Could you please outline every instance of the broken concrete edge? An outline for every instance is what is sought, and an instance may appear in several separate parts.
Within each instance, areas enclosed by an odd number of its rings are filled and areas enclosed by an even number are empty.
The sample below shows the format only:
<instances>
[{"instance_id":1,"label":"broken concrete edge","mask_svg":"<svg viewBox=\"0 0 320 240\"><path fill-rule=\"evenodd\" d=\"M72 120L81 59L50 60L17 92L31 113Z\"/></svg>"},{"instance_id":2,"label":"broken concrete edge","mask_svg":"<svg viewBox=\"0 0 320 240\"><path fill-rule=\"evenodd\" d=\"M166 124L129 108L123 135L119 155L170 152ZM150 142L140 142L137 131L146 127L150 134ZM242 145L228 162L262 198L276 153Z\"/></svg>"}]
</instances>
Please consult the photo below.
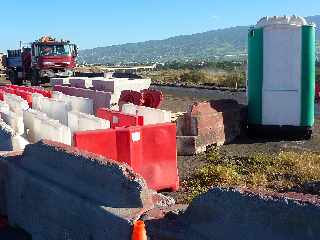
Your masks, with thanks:
<instances>
[{"instance_id":1,"label":"broken concrete edge","mask_svg":"<svg viewBox=\"0 0 320 240\"><path fill-rule=\"evenodd\" d=\"M215 239L317 239L318 230L320 225L320 196L314 195L290 192L281 193L258 189L252 189L243 187L235 188L221 188L215 187L195 198L188 206L184 205L176 205L165 208L156 208L149 211L143 217L146 221L147 231L151 239ZM231 228L235 232L229 232Z\"/></svg>"},{"instance_id":2,"label":"broken concrete edge","mask_svg":"<svg viewBox=\"0 0 320 240\"><path fill-rule=\"evenodd\" d=\"M3 168L1 169L7 169L6 165L11 164L15 165L15 167L19 167L30 172L30 169L26 166L23 165L23 159L29 157L26 155L33 155L34 148L47 146L57 152L63 152L72 156L80 156L89 160L99 165L114 165L120 168L125 177L141 186L141 200L143 200L142 204L143 208L132 208L129 215L127 217L135 215L132 221L139 219L141 215L148 211L156 206L168 206L174 204L174 200L157 193L154 190L147 188L147 185L144 179L138 174L133 171L131 167L124 163L120 163L113 160L107 159L101 156L81 150L77 149L77 148L47 140L45 140L37 143L28 145L24 151L15 151L3 152L0 156L0 163ZM43 158L38 160L42 162L46 160L43 159ZM126 216L125 211L123 211L123 215ZM41 173L36 173L36 175L41 175ZM111 208L107 207L111 213ZM4 191L2 188L0 191Z\"/></svg>"}]
</instances>

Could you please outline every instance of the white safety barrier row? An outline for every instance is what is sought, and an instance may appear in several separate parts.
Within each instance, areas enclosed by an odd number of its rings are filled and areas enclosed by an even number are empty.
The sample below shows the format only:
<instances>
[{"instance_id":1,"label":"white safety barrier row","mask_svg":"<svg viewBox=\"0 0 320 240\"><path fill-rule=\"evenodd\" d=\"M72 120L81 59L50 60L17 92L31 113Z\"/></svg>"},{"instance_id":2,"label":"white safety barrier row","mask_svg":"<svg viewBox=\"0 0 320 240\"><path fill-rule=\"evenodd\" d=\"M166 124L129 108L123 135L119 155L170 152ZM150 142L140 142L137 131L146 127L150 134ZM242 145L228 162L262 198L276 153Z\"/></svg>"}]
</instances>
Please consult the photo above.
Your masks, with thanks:
<instances>
[{"instance_id":1,"label":"white safety barrier row","mask_svg":"<svg viewBox=\"0 0 320 240\"><path fill-rule=\"evenodd\" d=\"M95 130L102 129L106 129L110 128L110 122L107 120L96 117L95 116L79 112L73 111L72 111L68 113L68 125L70 128L72 132L80 131Z\"/></svg>"},{"instance_id":2,"label":"white safety barrier row","mask_svg":"<svg viewBox=\"0 0 320 240\"><path fill-rule=\"evenodd\" d=\"M58 100L63 101L68 105L69 109L69 110L74 111L82 112L88 114L92 114L94 113L93 108L93 100L88 98L78 97L74 96L66 95L60 92L54 91L52 93L52 98Z\"/></svg>"},{"instance_id":3,"label":"white safety barrier row","mask_svg":"<svg viewBox=\"0 0 320 240\"><path fill-rule=\"evenodd\" d=\"M70 108L68 104L64 101L45 97L39 94L32 94L32 108L41 112L45 113L50 118L57 120L59 120L61 124L67 125L68 123L68 111L70 111Z\"/></svg>"},{"instance_id":4,"label":"white safety barrier row","mask_svg":"<svg viewBox=\"0 0 320 240\"><path fill-rule=\"evenodd\" d=\"M11 111L18 114L20 116L22 116L24 110L28 109L29 107L28 103L27 101L23 99L19 96L13 94L5 93L4 96L4 101L8 104Z\"/></svg>"},{"instance_id":5,"label":"white safety barrier row","mask_svg":"<svg viewBox=\"0 0 320 240\"><path fill-rule=\"evenodd\" d=\"M4 121L0 120L0 151L8 151L23 150L28 143L29 145L29 143L23 136L19 135L7 124Z\"/></svg>"},{"instance_id":6,"label":"white safety barrier row","mask_svg":"<svg viewBox=\"0 0 320 240\"><path fill-rule=\"evenodd\" d=\"M50 119L46 114L37 110L29 109L24 112L24 121L28 139L31 142L36 142L40 140L50 140L69 145L71 145L72 137L70 128L62 124L57 120Z\"/></svg>"},{"instance_id":7,"label":"white safety barrier row","mask_svg":"<svg viewBox=\"0 0 320 240\"><path fill-rule=\"evenodd\" d=\"M103 78L104 79L98 78L93 78L92 81L93 89L101 91L105 91L115 93L120 93L120 95L123 90L131 90L140 92L141 90L149 88L151 83L151 79L147 78L148 79L138 79L118 78L113 78L109 79Z\"/></svg>"},{"instance_id":8,"label":"white safety barrier row","mask_svg":"<svg viewBox=\"0 0 320 240\"><path fill-rule=\"evenodd\" d=\"M50 85L53 86L58 85L62 85L69 84L69 78L50 78Z\"/></svg>"},{"instance_id":9,"label":"white safety barrier row","mask_svg":"<svg viewBox=\"0 0 320 240\"><path fill-rule=\"evenodd\" d=\"M15 134L20 135L24 134L24 128L23 117L14 112L10 111L2 111L4 112L0 112L1 118L4 122L12 128L15 133Z\"/></svg>"},{"instance_id":10,"label":"white safety barrier row","mask_svg":"<svg viewBox=\"0 0 320 240\"><path fill-rule=\"evenodd\" d=\"M0 101L0 112L2 112L6 113L10 111L9 105L5 102L4 101Z\"/></svg>"},{"instance_id":11,"label":"white safety barrier row","mask_svg":"<svg viewBox=\"0 0 320 240\"><path fill-rule=\"evenodd\" d=\"M122 107L121 112L132 115L144 116L144 123L145 125L162 123L171 122L171 113L172 112L159 109L156 109L142 106L138 106L131 103L129 103L122 105Z\"/></svg>"},{"instance_id":12,"label":"white safety barrier row","mask_svg":"<svg viewBox=\"0 0 320 240\"><path fill-rule=\"evenodd\" d=\"M81 88L91 88L93 86L92 83L92 78L84 77L70 77L69 80L69 82L72 87Z\"/></svg>"}]
</instances>

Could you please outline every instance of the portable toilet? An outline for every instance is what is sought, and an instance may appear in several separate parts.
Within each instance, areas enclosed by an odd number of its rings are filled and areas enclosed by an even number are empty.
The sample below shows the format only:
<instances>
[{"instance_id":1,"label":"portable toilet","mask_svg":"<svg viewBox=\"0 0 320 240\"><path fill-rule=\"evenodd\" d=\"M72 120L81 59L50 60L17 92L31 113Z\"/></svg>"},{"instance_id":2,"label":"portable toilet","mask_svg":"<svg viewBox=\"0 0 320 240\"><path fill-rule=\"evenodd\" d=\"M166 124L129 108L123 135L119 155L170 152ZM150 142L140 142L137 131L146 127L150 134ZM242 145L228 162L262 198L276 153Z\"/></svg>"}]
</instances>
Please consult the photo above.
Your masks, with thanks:
<instances>
[{"instance_id":1,"label":"portable toilet","mask_svg":"<svg viewBox=\"0 0 320 240\"><path fill-rule=\"evenodd\" d=\"M248 37L248 80L247 84L248 106L248 121L249 129L268 129L267 127L285 128L302 130L309 134L314 123L315 75L315 25L307 23L304 18L295 16L289 17L285 16L283 17L266 17L261 19L254 27L249 30Z\"/></svg>"}]
</instances>

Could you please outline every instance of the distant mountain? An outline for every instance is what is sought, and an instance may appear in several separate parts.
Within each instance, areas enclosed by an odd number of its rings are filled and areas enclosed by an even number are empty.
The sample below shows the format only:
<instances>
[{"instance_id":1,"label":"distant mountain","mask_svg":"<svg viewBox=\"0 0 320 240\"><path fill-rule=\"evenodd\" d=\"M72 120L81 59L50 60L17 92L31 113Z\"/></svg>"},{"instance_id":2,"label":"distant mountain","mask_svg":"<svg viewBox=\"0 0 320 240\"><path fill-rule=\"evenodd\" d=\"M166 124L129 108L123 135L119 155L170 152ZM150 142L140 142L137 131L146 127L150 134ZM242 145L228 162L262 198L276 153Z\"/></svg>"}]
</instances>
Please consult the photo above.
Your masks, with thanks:
<instances>
[{"instance_id":1,"label":"distant mountain","mask_svg":"<svg viewBox=\"0 0 320 240\"><path fill-rule=\"evenodd\" d=\"M80 59L88 63L111 64L116 64L121 63L126 64L131 63L164 62L178 60L209 60L236 56L246 53L247 37L248 26L238 26L240 27L235 27L188 35L173 37L163 40L154 40L143 42L117 45L84 50L79 51ZM307 17L307 20L313 22L320 27L320 15L317 16ZM317 28L317 39L320 43L320 32Z\"/></svg>"}]
</instances>

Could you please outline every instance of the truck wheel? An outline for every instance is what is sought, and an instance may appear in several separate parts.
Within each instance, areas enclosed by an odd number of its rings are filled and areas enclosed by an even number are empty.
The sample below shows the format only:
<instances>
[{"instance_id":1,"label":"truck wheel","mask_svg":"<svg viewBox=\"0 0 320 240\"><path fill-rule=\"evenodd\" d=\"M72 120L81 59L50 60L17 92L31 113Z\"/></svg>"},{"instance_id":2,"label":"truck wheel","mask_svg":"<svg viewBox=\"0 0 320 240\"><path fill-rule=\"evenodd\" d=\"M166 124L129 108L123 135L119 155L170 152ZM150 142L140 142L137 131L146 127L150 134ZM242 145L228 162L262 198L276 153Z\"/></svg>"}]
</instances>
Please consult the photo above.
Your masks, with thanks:
<instances>
[{"instance_id":1,"label":"truck wheel","mask_svg":"<svg viewBox=\"0 0 320 240\"><path fill-rule=\"evenodd\" d=\"M33 70L32 74L31 83L32 86L38 86L39 84L39 72L37 70Z\"/></svg>"}]
</instances>

